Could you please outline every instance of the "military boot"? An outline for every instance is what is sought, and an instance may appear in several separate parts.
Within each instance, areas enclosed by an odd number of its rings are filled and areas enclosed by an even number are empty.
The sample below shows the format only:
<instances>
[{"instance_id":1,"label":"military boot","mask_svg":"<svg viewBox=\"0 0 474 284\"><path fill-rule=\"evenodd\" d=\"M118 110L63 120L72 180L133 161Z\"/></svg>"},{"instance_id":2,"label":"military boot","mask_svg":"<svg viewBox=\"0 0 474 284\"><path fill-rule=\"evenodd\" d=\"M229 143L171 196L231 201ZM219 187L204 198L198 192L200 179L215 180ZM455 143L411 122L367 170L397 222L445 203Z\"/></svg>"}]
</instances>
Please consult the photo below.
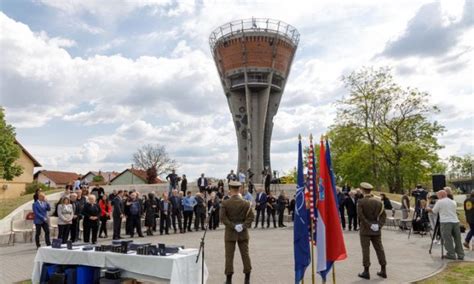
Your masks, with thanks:
<instances>
[{"instance_id":1,"label":"military boot","mask_svg":"<svg viewBox=\"0 0 474 284\"><path fill-rule=\"evenodd\" d=\"M381 271L376 273L378 274L377 275L383 278L387 278L386 270L386 266L384 265L381 266Z\"/></svg>"},{"instance_id":2,"label":"military boot","mask_svg":"<svg viewBox=\"0 0 474 284\"><path fill-rule=\"evenodd\" d=\"M369 267L364 267L364 271L363 272L358 274L359 277L365 279L369 280L370 278Z\"/></svg>"},{"instance_id":3,"label":"military boot","mask_svg":"<svg viewBox=\"0 0 474 284\"><path fill-rule=\"evenodd\" d=\"M249 273L245 273L245 279L244 284L250 284L250 271Z\"/></svg>"}]
</instances>

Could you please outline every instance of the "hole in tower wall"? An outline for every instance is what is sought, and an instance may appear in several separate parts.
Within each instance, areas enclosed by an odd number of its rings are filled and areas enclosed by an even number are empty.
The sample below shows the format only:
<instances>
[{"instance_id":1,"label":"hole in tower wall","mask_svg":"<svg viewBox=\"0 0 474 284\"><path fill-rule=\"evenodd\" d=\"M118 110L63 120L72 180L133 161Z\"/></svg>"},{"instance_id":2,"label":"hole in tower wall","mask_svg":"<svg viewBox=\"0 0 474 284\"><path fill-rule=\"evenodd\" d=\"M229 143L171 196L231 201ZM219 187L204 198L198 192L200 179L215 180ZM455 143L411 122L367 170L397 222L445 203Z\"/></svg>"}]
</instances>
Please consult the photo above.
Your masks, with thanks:
<instances>
[{"instance_id":1,"label":"hole in tower wall","mask_svg":"<svg viewBox=\"0 0 474 284\"><path fill-rule=\"evenodd\" d=\"M244 116L241 121L243 123L241 124L247 125L248 123L248 118L247 114L245 115Z\"/></svg>"}]
</instances>

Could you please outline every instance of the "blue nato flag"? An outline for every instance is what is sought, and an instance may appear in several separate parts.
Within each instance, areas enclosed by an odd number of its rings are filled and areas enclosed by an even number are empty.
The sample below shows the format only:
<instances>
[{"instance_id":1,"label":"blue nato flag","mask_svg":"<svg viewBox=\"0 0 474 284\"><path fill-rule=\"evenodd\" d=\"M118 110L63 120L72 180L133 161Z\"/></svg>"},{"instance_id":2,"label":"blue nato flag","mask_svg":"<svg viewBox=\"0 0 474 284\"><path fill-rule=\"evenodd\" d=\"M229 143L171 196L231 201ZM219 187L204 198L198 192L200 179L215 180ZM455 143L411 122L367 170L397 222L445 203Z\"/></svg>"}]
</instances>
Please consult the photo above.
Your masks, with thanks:
<instances>
[{"instance_id":1,"label":"blue nato flag","mask_svg":"<svg viewBox=\"0 0 474 284\"><path fill-rule=\"evenodd\" d=\"M304 277L305 271L311 261L309 241L309 215L305 201L305 187L303 169L302 147L300 139L298 147L298 168L297 187L295 199L294 235L294 253L295 275L295 284L298 284Z\"/></svg>"}]
</instances>

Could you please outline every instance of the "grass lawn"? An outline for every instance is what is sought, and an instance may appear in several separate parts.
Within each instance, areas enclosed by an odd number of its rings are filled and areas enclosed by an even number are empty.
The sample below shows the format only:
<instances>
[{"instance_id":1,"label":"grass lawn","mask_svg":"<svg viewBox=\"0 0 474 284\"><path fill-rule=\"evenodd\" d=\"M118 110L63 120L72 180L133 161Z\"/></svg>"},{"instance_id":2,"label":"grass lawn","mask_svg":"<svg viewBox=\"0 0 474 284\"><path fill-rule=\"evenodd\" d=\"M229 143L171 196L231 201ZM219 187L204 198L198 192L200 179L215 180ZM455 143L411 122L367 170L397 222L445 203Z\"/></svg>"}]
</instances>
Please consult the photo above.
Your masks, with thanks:
<instances>
[{"instance_id":1,"label":"grass lawn","mask_svg":"<svg viewBox=\"0 0 474 284\"><path fill-rule=\"evenodd\" d=\"M28 194L16 198L12 198L0 199L0 219L2 219L18 207L23 204L33 199L33 194ZM54 189L45 192L47 195L50 194L62 191L62 189Z\"/></svg>"},{"instance_id":2,"label":"grass lawn","mask_svg":"<svg viewBox=\"0 0 474 284\"><path fill-rule=\"evenodd\" d=\"M430 284L445 283L449 284L466 283L474 283L474 264L471 262L450 262L444 270L437 274L425 280L416 282L418 284Z\"/></svg>"}]
</instances>

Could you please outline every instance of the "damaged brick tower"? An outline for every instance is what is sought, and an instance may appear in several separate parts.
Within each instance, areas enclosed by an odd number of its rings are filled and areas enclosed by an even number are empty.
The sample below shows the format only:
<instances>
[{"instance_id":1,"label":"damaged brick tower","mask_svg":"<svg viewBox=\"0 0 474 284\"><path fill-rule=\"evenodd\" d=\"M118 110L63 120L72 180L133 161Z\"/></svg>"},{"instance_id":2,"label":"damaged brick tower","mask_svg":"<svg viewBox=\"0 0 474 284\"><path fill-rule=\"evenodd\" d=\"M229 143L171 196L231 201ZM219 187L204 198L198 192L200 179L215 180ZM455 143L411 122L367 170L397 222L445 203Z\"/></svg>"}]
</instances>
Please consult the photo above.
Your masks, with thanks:
<instances>
[{"instance_id":1,"label":"damaged brick tower","mask_svg":"<svg viewBox=\"0 0 474 284\"><path fill-rule=\"evenodd\" d=\"M270 150L273 125L273 118L277 112L299 40L299 33L294 27L278 20L254 18L234 21L221 26L211 33L209 41L212 54L215 61L234 122L238 145L238 160L237 171L250 169L254 174L253 183L261 183L260 175L263 170L271 171Z\"/></svg>"}]
</instances>

